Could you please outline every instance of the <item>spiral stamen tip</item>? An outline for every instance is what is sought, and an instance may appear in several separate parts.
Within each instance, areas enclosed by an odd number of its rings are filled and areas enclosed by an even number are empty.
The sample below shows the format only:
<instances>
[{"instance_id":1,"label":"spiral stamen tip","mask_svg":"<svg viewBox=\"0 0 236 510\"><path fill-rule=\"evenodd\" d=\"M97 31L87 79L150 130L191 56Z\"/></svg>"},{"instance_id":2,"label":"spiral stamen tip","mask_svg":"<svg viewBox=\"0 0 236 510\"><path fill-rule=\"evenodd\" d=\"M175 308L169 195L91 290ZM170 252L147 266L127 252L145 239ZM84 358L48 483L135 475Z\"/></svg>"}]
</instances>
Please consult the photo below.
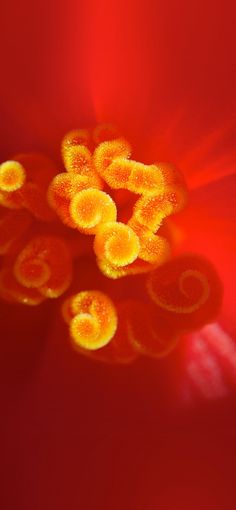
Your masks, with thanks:
<instances>
[{"instance_id":1,"label":"spiral stamen tip","mask_svg":"<svg viewBox=\"0 0 236 510\"><path fill-rule=\"evenodd\" d=\"M19 162L11 160L13 161L6 161L0 165L0 190L4 192L10 193L20 189L23 185L25 181L26 177L26 173L24 168Z\"/></svg>"},{"instance_id":2,"label":"spiral stamen tip","mask_svg":"<svg viewBox=\"0 0 236 510\"><path fill-rule=\"evenodd\" d=\"M126 266L138 258L140 245L138 237L132 229L127 225L117 222L111 222L103 225L99 229L94 241L94 249L95 253L99 259L103 259L113 266L118 267Z\"/></svg>"},{"instance_id":3,"label":"spiral stamen tip","mask_svg":"<svg viewBox=\"0 0 236 510\"><path fill-rule=\"evenodd\" d=\"M69 323L69 327L70 335L74 345L83 349L91 350L96 350L102 348L110 342L114 336L117 328L117 314L116 309L112 301L103 293L99 291L83 291L78 294L73 296L66 301L63 306L63 316L66 322Z\"/></svg>"},{"instance_id":4,"label":"spiral stamen tip","mask_svg":"<svg viewBox=\"0 0 236 510\"><path fill-rule=\"evenodd\" d=\"M74 196L70 205L70 211L71 217L78 229L85 233L95 234L99 226L99 225L112 221L116 221L117 213L116 204L108 194L100 190L91 188L82 191Z\"/></svg>"},{"instance_id":5,"label":"spiral stamen tip","mask_svg":"<svg viewBox=\"0 0 236 510\"><path fill-rule=\"evenodd\" d=\"M0 166L0 236L0 255L4 256L0 274L0 296L9 302L30 305L38 305L47 299L59 298L68 289L72 282L76 285L76 275L81 269L82 254L93 254L100 272L108 279L104 288L110 288L112 299L99 290L82 291L67 298L62 307L62 314L67 325L72 344L78 351L96 359L112 362L125 362L132 361L141 354L146 356L163 357L172 350L183 333L201 326L218 314L223 289L212 266L200 257L187 255L170 261L170 242L165 223L168 217L178 212L186 205L187 195L186 185L181 175L173 165L163 163L145 164L131 158L131 146L113 125L104 124L92 129L77 129L69 132L62 141L62 154L65 170L58 174L50 159L38 154L20 154ZM102 282L88 257L85 277L93 278L92 270L101 288ZM143 277L126 284L125 276L146 274L147 278ZM137 281L136 299L129 299L125 294L133 296ZM112 281L123 277L125 281L116 284Z\"/></svg>"}]
</instances>

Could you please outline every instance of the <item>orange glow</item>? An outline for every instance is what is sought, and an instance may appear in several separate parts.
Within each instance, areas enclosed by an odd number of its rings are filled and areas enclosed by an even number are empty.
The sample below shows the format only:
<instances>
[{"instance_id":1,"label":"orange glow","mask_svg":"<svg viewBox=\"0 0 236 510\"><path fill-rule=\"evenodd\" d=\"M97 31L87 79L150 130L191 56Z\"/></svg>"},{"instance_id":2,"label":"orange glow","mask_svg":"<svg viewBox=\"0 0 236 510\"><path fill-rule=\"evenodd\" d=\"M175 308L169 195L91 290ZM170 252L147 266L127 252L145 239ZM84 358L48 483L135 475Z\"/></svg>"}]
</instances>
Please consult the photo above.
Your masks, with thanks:
<instances>
[{"instance_id":1,"label":"orange glow","mask_svg":"<svg viewBox=\"0 0 236 510\"><path fill-rule=\"evenodd\" d=\"M116 221L117 213L116 205L110 196L106 193L100 190L90 188L75 194L70 204L70 214L76 226L82 233L95 234L98 230L100 224Z\"/></svg>"},{"instance_id":2,"label":"orange glow","mask_svg":"<svg viewBox=\"0 0 236 510\"><path fill-rule=\"evenodd\" d=\"M0 197L2 208L0 222L0 253L4 256L0 277L0 295L4 300L38 306L44 299L57 298L64 294L73 282L76 294L65 298L62 311L73 346L80 352L100 361L128 363L141 355L159 358L167 355L174 347L184 332L194 330L214 317L219 308L222 291L220 282L210 263L194 254L171 259L171 248L166 227L167 218L183 209L187 200L186 186L180 172L172 165L164 163L145 164L131 159L132 150L129 142L120 135L115 127L107 124L98 126L94 129L80 129L69 132L62 141L62 156L66 172L59 173L52 162L43 156L35 154L24 154L16 156L14 160L3 163L0 168ZM97 271L103 274L104 290L101 283L97 289L77 291L77 267L79 284L81 254L90 254L92 272L97 264ZM113 280L124 280L122 299Z\"/></svg>"},{"instance_id":3,"label":"orange glow","mask_svg":"<svg viewBox=\"0 0 236 510\"><path fill-rule=\"evenodd\" d=\"M0 165L0 190L7 192L12 192L20 189L23 185L26 177L24 168L21 164L16 161L8 161Z\"/></svg>"},{"instance_id":4,"label":"orange glow","mask_svg":"<svg viewBox=\"0 0 236 510\"><path fill-rule=\"evenodd\" d=\"M114 335L117 328L117 316L115 308L111 300L104 294L98 291L84 291L74 296L65 302L63 309L63 314L65 319L69 324L71 337L75 346L90 350L96 350L107 345Z\"/></svg>"}]
</instances>

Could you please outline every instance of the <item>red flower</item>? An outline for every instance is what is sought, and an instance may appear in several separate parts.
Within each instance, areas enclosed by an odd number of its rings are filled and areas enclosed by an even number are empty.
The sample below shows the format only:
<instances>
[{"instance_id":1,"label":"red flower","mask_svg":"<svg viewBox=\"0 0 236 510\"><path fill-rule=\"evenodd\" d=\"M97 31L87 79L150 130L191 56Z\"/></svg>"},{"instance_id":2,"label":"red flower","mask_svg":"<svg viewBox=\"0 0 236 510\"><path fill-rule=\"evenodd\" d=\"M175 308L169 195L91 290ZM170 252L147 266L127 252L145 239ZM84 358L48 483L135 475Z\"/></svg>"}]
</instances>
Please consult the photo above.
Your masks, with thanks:
<instances>
[{"instance_id":1,"label":"red flower","mask_svg":"<svg viewBox=\"0 0 236 510\"><path fill-rule=\"evenodd\" d=\"M1 371L4 384L2 411L6 417L4 430L6 497L3 507L37 508L146 508L231 508L233 477L230 469L231 423L234 419L229 400L205 407L206 425L202 424L202 408L200 404L192 414L181 411L174 415L173 404L179 397L181 384L192 402L193 394L217 397L231 393L235 386L235 349L233 341L235 330L233 291L235 233L234 174L234 149L235 125L232 115L235 105L233 13L221 4L176 2L162 3L146 2L74 2L67 4L63 2L32 4L28 2L6 6L2 30L1 96L3 100L1 129L2 161L23 150L41 150L56 159L59 152L59 141L68 129L106 120L116 121L134 143L138 159L145 161L168 160L182 168L191 191L189 207L178 216L176 234L179 240L179 252L192 250L207 256L216 266L223 282L225 295L220 323L206 328L186 344L190 351L185 364L185 344L163 363L143 362L129 369L96 365L77 356L60 336L52 338L49 332L52 308L43 305L29 314L28 310L2 305ZM217 430L221 413L228 413L221 423L223 433ZM177 387L178 397L173 397L173 386ZM210 444L203 436L211 436Z\"/></svg>"}]
</instances>

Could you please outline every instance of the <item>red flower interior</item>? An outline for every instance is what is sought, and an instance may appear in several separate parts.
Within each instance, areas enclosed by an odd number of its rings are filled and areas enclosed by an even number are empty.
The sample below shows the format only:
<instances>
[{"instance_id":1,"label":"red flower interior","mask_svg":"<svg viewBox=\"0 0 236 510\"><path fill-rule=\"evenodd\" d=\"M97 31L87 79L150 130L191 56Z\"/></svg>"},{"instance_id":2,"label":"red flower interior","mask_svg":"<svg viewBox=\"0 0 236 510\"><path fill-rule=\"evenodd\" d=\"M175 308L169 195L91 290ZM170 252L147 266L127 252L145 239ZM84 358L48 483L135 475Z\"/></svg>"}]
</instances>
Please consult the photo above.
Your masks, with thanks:
<instances>
[{"instance_id":1,"label":"red flower interior","mask_svg":"<svg viewBox=\"0 0 236 510\"><path fill-rule=\"evenodd\" d=\"M66 135L62 142L62 156L66 172L59 173L53 163L45 157L35 154L20 154L0 166L1 238L1 253L3 257L3 265L0 275L0 296L9 302L30 305L39 305L47 299L59 298L67 292L62 308L62 314L68 326L69 335L75 348L80 352L99 360L113 362L128 362L140 355L164 357L173 349L183 333L198 328L213 318L219 309L222 291L218 276L209 262L197 255L186 255L171 259L171 228L168 224L168 218L184 208L187 198L187 189L182 176L173 165L164 163L144 164L131 159L132 150L129 142L118 133L117 129L109 125L101 125L93 129L74 130ZM79 293L78 286L84 256L89 258L90 264L86 272L93 273L92 289L89 282ZM70 289L72 282L75 293L71 295ZM99 272L104 276L98 279Z\"/></svg>"}]
</instances>

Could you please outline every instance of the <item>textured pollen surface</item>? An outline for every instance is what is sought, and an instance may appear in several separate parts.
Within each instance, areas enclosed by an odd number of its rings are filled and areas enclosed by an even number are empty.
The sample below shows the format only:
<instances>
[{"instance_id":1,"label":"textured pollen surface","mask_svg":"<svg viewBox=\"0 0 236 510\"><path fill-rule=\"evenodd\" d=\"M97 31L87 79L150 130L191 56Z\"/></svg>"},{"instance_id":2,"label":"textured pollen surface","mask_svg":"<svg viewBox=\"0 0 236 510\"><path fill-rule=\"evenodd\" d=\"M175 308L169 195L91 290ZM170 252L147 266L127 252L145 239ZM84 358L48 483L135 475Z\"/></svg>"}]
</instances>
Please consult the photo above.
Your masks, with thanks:
<instances>
[{"instance_id":1,"label":"textured pollen surface","mask_svg":"<svg viewBox=\"0 0 236 510\"><path fill-rule=\"evenodd\" d=\"M79 129L71 131L63 138L61 151L64 169L58 170L52 161L39 153L19 154L0 165L0 255L2 259L0 274L0 297L10 302L36 306L48 299L55 299L65 294L62 313L72 344L77 351L91 358L108 362L128 363L143 355L159 358L167 355L185 332L197 328L213 318L219 309L222 291L219 279L210 263L201 257L189 255L171 259L171 247L168 234L168 217L178 212L187 204L187 190L182 176L173 165L162 163L145 164L132 158L132 147L113 125L100 125L93 129ZM84 259L88 265L83 269Z\"/></svg>"}]
</instances>

